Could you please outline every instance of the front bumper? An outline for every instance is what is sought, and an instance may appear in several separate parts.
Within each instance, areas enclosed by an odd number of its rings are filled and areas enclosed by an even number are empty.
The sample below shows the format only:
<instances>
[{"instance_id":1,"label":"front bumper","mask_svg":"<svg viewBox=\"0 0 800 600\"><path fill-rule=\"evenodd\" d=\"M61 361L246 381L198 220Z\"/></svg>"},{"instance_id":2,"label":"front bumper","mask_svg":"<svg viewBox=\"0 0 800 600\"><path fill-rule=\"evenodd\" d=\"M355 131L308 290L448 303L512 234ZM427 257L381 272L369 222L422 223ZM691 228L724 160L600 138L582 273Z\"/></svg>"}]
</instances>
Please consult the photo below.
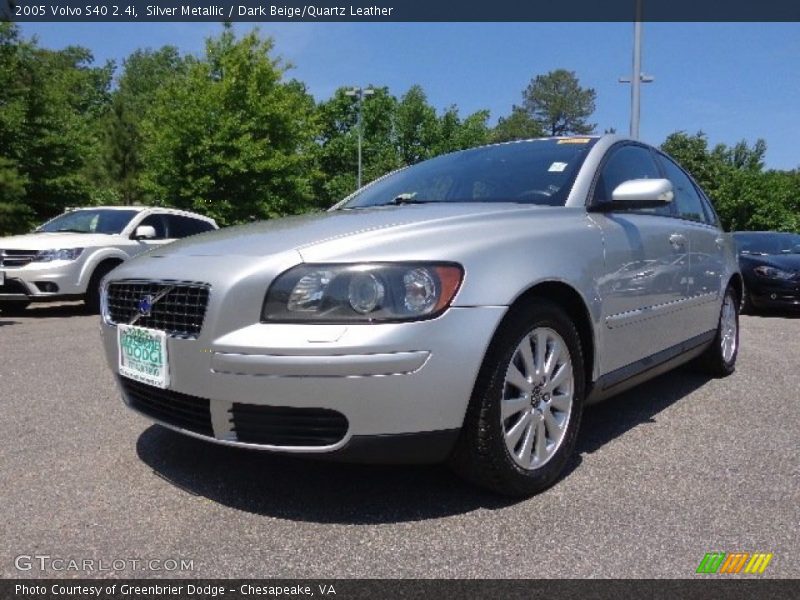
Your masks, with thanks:
<instances>
[{"instance_id":1,"label":"front bumper","mask_svg":"<svg viewBox=\"0 0 800 600\"><path fill-rule=\"evenodd\" d=\"M59 261L44 263L31 263L22 267L0 267L5 274L5 285L0 286L0 301L33 301L54 299L81 295L85 293L85 285L81 281L82 263L79 259L75 261Z\"/></svg>"},{"instance_id":2,"label":"front bumper","mask_svg":"<svg viewBox=\"0 0 800 600\"><path fill-rule=\"evenodd\" d=\"M768 280L770 281L752 280L746 282L747 290L750 300L754 306L759 308L792 309L800 309L800 281L790 281L784 282Z\"/></svg>"},{"instance_id":3,"label":"front bumper","mask_svg":"<svg viewBox=\"0 0 800 600\"><path fill-rule=\"evenodd\" d=\"M435 320L407 323L343 325L253 324L209 340L202 334L196 339L168 338L167 349L170 371L170 389L166 392L153 388L131 392L126 380L120 380L124 400L130 407L156 421L181 432L218 443L283 452L334 456L357 461L414 462L443 459L449 451L460 428L488 344L507 307L452 308ZM333 429L331 412L342 416L345 424L335 438L312 444L302 430L281 430L282 435L258 438L266 432L275 434L281 424L304 425L326 433ZM107 359L114 372L118 370L117 328L104 322L101 328ZM193 420L181 420L190 410L203 418L202 426ZM160 402L173 403L170 415ZM277 414L269 409L281 407Z\"/></svg>"}]
</instances>

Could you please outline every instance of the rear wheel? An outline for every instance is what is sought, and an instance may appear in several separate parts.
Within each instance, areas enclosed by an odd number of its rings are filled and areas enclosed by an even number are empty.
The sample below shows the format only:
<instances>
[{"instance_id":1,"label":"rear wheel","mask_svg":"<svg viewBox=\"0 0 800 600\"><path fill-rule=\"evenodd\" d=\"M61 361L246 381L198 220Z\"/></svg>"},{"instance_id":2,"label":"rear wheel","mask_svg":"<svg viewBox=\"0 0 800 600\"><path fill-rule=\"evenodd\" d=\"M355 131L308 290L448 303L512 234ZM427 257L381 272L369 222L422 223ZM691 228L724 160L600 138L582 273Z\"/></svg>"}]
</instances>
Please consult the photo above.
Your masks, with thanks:
<instances>
[{"instance_id":1,"label":"rear wheel","mask_svg":"<svg viewBox=\"0 0 800 600\"><path fill-rule=\"evenodd\" d=\"M513 496L529 496L544 490L555 482L564 469L575 448L583 408L584 370L579 337L574 325L564 311L552 303L537 299L508 317L487 353L452 460L453 468L466 479L500 493Z\"/></svg>"},{"instance_id":2,"label":"rear wheel","mask_svg":"<svg viewBox=\"0 0 800 600\"><path fill-rule=\"evenodd\" d=\"M734 372L739 348L739 312L740 302L734 288L730 285L726 291L720 312L717 333L712 344L697 360L697 366L707 373L717 377L724 377Z\"/></svg>"}]
</instances>

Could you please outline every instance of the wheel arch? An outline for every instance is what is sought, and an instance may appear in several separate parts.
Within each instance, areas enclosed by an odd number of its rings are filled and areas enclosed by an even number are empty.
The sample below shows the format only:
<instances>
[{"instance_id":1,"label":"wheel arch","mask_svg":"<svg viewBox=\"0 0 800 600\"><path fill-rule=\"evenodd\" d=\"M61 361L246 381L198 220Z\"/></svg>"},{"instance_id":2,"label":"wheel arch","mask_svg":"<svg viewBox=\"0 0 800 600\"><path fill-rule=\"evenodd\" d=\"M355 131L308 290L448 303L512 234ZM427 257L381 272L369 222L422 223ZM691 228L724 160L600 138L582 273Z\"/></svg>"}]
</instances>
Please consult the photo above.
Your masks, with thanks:
<instances>
[{"instance_id":1,"label":"wheel arch","mask_svg":"<svg viewBox=\"0 0 800 600\"><path fill-rule=\"evenodd\" d=\"M736 272L731 275L728 281L728 286L732 286L736 292L738 297L738 301L741 302L743 298L744 290L744 282L742 277L740 273Z\"/></svg>"},{"instance_id":2,"label":"wheel arch","mask_svg":"<svg viewBox=\"0 0 800 600\"><path fill-rule=\"evenodd\" d=\"M569 284L559 280L547 280L536 283L518 295L511 304L506 314L498 325L489 347L491 349L498 333L508 320L510 315L530 304L532 299L543 299L553 302L567 313L574 324L579 336L583 356L585 380L588 394L592 387L597 348L593 323L588 305L584 298L578 290Z\"/></svg>"},{"instance_id":3,"label":"wheel arch","mask_svg":"<svg viewBox=\"0 0 800 600\"><path fill-rule=\"evenodd\" d=\"M102 267L106 267L110 265L113 268L124 262L129 258L128 255L121 251L113 249L106 249L96 253L87 260L83 266L80 276L81 283L84 289L88 289L89 282L98 269Z\"/></svg>"}]
</instances>

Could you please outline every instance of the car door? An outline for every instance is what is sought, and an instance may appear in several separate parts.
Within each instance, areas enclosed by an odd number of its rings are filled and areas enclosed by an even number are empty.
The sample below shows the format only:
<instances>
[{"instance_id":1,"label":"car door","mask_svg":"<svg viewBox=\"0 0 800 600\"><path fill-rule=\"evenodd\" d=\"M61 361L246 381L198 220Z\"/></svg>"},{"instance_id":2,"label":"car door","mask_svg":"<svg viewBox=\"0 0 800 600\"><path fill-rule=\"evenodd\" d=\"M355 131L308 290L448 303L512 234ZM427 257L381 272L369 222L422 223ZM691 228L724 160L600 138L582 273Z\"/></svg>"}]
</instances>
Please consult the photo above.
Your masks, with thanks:
<instances>
[{"instance_id":1,"label":"car door","mask_svg":"<svg viewBox=\"0 0 800 600\"><path fill-rule=\"evenodd\" d=\"M613 190L622 182L633 179L662 178L662 172L651 149L631 142L612 147L599 167L590 200L591 218L603 232L605 273L598 279L597 292L602 304L604 351L601 355L601 369L604 374L628 366L683 341L685 333L681 309L688 296L688 269L689 239L682 221L676 218L671 204L649 209L598 210L599 205L610 201Z\"/></svg>"},{"instance_id":2,"label":"car door","mask_svg":"<svg viewBox=\"0 0 800 600\"><path fill-rule=\"evenodd\" d=\"M716 327L719 308L723 291L723 280L725 261L725 240L723 231L719 227L716 216L702 193L690 177L680 166L667 156L659 153L657 157L663 169L666 178L670 180L673 186L675 208L686 229L691 249L689 257L688 290L687 310L689 318L687 323L690 335L699 335Z\"/></svg>"}]
</instances>

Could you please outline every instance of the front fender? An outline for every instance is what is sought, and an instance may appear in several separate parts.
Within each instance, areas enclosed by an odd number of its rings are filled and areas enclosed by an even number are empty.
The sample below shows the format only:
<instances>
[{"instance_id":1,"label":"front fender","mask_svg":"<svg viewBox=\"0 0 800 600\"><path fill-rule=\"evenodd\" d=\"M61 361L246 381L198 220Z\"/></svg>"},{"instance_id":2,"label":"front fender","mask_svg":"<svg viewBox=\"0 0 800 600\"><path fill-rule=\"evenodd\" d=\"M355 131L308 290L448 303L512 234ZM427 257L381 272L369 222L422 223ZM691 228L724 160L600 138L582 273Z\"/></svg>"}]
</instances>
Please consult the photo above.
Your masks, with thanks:
<instances>
[{"instance_id":1,"label":"front fender","mask_svg":"<svg viewBox=\"0 0 800 600\"><path fill-rule=\"evenodd\" d=\"M129 255L123 251L117 248L101 248L93 250L91 254L85 259L79 275L79 285L85 289L88 285L90 279L99 264L107 260L115 260L124 261L128 259Z\"/></svg>"}]
</instances>

